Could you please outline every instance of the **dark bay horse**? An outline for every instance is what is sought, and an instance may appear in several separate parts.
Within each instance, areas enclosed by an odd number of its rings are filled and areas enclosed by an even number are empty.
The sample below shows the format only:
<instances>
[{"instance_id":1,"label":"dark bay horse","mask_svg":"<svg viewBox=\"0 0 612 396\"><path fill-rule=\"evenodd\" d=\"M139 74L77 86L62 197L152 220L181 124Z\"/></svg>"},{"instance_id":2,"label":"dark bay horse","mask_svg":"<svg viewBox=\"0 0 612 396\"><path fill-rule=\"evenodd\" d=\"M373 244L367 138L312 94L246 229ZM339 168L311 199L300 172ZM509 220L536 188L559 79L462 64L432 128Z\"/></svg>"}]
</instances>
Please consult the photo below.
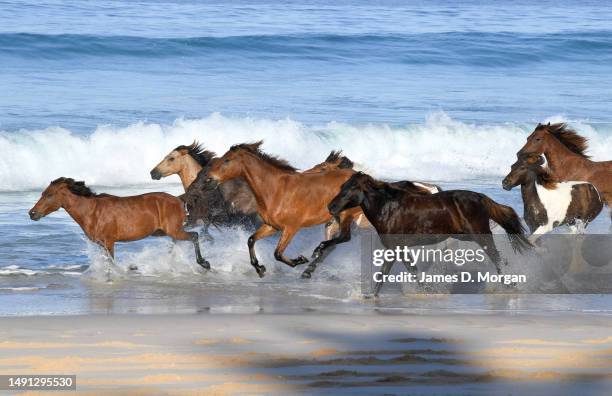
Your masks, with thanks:
<instances>
[{"instance_id":1,"label":"dark bay horse","mask_svg":"<svg viewBox=\"0 0 612 396\"><path fill-rule=\"evenodd\" d=\"M436 194L420 194L395 188L391 184L377 181L367 174L357 172L343 184L340 192L328 205L330 213L335 216L350 208L360 207L379 235L385 248L395 248L394 235L416 235L415 244L427 245L444 241L451 235L456 238L465 235L465 239L478 243L487 253L495 265L498 273L501 273L500 256L491 233L489 219L493 220L504 228L514 249L521 252L530 247L530 243L526 238L519 218L512 208L497 203L485 195L471 191L457 190L442 191ZM341 235L331 240L322 242L317 249L320 255L328 247L344 241L351 236ZM385 276L391 269L393 262L387 262L381 270ZM377 282L375 293L377 295L382 284Z\"/></svg>"},{"instance_id":2,"label":"dark bay horse","mask_svg":"<svg viewBox=\"0 0 612 396\"><path fill-rule=\"evenodd\" d=\"M547 125L539 124L527 139L526 143L517 154L518 158L527 154L542 154L546 157L547 165L554 176L560 181L587 181L594 185L608 207L612 207L612 161L592 161L586 153L588 148L587 139L579 135L564 123L548 124Z\"/></svg>"},{"instance_id":3,"label":"dark bay horse","mask_svg":"<svg viewBox=\"0 0 612 396\"><path fill-rule=\"evenodd\" d=\"M37 221L62 207L82 229L89 239L103 247L113 260L115 242L135 241L151 236L168 236L175 240L193 241L197 262L203 267L209 270L210 264L201 257L197 232L184 232L183 225L186 215L181 200L169 194L158 192L126 197L121 197L105 194L95 194L84 182L62 177L53 181L43 192L40 199L29 212L30 219Z\"/></svg>"},{"instance_id":4,"label":"dark bay horse","mask_svg":"<svg viewBox=\"0 0 612 396\"><path fill-rule=\"evenodd\" d=\"M598 216L604 206L597 190L590 182L560 182L554 178L549 170L542 166L545 161L541 154L529 154L524 156L512 165L510 173L504 178L502 185L504 189L509 190L521 184L521 192L524 205L524 218L532 234L531 241L535 241L540 235L552 231L556 226L568 225L573 233L583 232L587 225Z\"/></svg>"},{"instance_id":5,"label":"dark bay horse","mask_svg":"<svg viewBox=\"0 0 612 396\"><path fill-rule=\"evenodd\" d=\"M248 244L251 263L261 278L265 275L266 267L259 264L254 248L256 241L271 236L280 231L281 236L274 254L276 259L292 267L309 262L303 255L291 260L285 256L284 251L294 236L300 229L329 222L332 217L326 206L340 190L341 185L355 172L349 169L337 169L315 173L301 173L284 161L263 152L260 148L262 141L256 143L235 145L218 160L213 163L205 177L220 183L236 178L242 177L247 181L257 200L258 212L264 223L248 240ZM354 216L360 209L356 208L337 214L341 231L349 230Z\"/></svg>"},{"instance_id":6,"label":"dark bay horse","mask_svg":"<svg viewBox=\"0 0 612 396\"><path fill-rule=\"evenodd\" d=\"M205 234L209 225L240 225L253 229L258 222L257 217L257 208L255 198L251 190L243 179L239 178L222 184L218 189L216 185L202 185L198 188L199 194L190 202L189 209L193 216L201 221L205 228ZM186 193L202 169L209 166L217 158L215 153L207 150L200 144L194 141L190 146L181 145L175 148L157 165L150 172L152 179L157 180L174 174L178 174Z\"/></svg>"}]
</instances>

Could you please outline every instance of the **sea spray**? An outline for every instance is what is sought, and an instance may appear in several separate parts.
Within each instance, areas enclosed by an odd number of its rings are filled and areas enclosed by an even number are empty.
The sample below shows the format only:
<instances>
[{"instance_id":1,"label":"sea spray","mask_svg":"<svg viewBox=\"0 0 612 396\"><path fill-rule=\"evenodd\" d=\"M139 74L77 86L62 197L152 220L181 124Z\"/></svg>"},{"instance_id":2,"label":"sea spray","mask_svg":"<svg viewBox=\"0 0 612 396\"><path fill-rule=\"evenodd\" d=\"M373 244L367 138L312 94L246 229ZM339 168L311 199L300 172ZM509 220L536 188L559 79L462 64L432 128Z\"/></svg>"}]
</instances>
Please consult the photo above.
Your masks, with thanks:
<instances>
[{"instance_id":1,"label":"sea spray","mask_svg":"<svg viewBox=\"0 0 612 396\"><path fill-rule=\"evenodd\" d=\"M290 119L231 118L215 113L200 119L179 119L169 125L164 125L140 122L125 127L99 126L91 134L77 134L59 127L51 127L40 130L25 130L0 133L0 191L13 191L42 188L57 177L66 176L84 180L91 185L119 186L160 183L150 180L149 172L172 148L198 140L208 148L222 154L234 143L264 140L264 150L282 157L304 170L323 160L332 149L339 149L375 176L386 179L401 179L447 181L482 179L497 179L505 174L534 125L520 124L472 124L454 120L441 111L427 115L424 123L397 127L381 124L354 125L336 122L312 126ZM591 153L595 160L605 159L612 148L612 136L586 123L571 124L590 139ZM550 119L558 120L563 118L558 116Z\"/></svg>"}]
</instances>

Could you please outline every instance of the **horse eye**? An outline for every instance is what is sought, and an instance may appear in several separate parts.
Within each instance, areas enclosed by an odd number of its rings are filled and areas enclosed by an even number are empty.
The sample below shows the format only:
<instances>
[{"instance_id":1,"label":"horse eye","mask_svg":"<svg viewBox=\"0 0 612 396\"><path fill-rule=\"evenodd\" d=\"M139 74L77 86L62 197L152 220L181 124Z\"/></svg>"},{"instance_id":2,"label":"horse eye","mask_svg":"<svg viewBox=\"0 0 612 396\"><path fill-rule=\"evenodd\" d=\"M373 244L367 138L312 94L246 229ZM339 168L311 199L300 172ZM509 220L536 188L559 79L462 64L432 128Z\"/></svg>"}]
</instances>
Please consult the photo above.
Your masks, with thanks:
<instances>
[{"instance_id":1,"label":"horse eye","mask_svg":"<svg viewBox=\"0 0 612 396\"><path fill-rule=\"evenodd\" d=\"M174 161L175 159L176 158L172 157L168 160L170 161Z\"/></svg>"},{"instance_id":2,"label":"horse eye","mask_svg":"<svg viewBox=\"0 0 612 396\"><path fill-rule=\"evenodd\" d=\"M225 159L224 162L224 163L228 163L231 161L229 159Z\"/></svg>"}]
</instances>

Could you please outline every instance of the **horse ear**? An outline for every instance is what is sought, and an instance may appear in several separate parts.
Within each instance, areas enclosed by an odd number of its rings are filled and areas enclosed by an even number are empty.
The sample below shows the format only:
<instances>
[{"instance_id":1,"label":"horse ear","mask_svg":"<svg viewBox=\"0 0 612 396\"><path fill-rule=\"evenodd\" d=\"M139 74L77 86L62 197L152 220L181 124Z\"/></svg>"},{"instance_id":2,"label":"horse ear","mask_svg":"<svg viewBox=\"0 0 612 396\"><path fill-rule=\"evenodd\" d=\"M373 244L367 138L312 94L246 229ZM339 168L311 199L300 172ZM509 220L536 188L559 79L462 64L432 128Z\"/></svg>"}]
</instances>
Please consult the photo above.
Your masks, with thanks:
<instances>
[{"instance_id":1,"label":"horse ear","mask_svg":"<svg viewBox=\"0 0 612 396\"><path fill-rule=\"evenodd\" d=\"M352 169L354 165L354 164L350 159L346 157L342 157L342 159L338 166L341 169Z\"/></svg>"}]
</instances>

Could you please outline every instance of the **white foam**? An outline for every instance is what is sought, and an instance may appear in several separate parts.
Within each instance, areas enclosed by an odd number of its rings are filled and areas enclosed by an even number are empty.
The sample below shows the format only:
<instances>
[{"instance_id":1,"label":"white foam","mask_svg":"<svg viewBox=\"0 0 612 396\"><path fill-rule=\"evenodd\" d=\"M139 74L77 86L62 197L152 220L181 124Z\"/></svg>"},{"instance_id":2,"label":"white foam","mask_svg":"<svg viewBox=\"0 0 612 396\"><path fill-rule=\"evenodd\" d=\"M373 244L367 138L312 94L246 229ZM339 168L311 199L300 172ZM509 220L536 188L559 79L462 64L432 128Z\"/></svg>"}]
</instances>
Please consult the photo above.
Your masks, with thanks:
<instances>
[{"instance_id":1,"label":"white foam","mask_svg":"<svg viewBox=\"0 0 612 396\"><path fill-rule=\"evenodd\" d=\"M1 267L0 270L0 276L8 276L21 275L32 276L38 274L45 273L47 273L43 271L29 270L31 269L22 268L16 265L8 265L10 266Z\"/></svg>"},{"instance_id":2,"label":"white foam","mask_svg":"<svg viewBox=\"0 0 612 396\"><path fill-rule=\"evenodd\" d=\"M382 125L356 125L334 122L319 126L310 126L288 119L277 120L246 118L229 118L216 113L201 119L189 120L179 119L170 125L138 123L125 127L99 126L91 134L81 135L55 126L41 130L25 130L14 132L0 132L0 190L13 190L40 189L57 177L63 176L81 179L92 185L121 186L136 184L154 184L148 173L172 148L196 139L221 155L234 143L264 139L264 150L281 156L300 168L308 168L324 159L331 149L341 149L352 159L370 171L374 176L392 179L407 179L425 181L452 181L482 178L499 178L507 173L526 137L533 130L534 124L475 125L454 120L442 112L429 114L424 123L397 127ZM573 126L590 139L591 153L596 160L607 160L612 147L612 135L601 132L586 123L571 122ZM564 120L562 116L553 116L552 121Z\"/></svg>"}]
</instances>

